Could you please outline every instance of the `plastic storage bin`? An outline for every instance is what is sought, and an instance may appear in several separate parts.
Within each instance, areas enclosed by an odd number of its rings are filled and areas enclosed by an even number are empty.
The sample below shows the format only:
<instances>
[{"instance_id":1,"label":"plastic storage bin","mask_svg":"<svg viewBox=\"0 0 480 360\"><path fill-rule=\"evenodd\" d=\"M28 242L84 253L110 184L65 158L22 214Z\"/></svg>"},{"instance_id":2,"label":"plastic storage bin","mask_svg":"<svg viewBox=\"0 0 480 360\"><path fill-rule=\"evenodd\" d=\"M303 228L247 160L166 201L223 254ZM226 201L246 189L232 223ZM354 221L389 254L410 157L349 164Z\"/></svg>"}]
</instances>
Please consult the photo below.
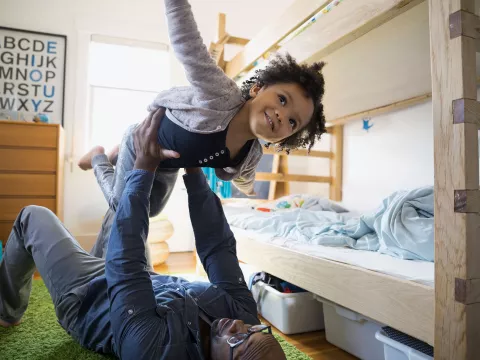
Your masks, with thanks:
<instances>
[{"instance_id":1,"label":"plastic storage bin","mask_svg":"<svg viewBox=\"0 0 480 360\"><path fill-rule=\"evenodd\" d=\"M309 292L293 293L282 293L260 281L252 286L252 293L257 303L258 312L268 321L284 334L293 334L320 330L324 330L324 321L322 305Z\"/></svg>"},{"instance_id":2,"label":"plastic storage bin","mask_svg":"<svg viewBox=\"0 0 480 360\"><path fill-rule=\"evenodd\" d=\"M394 340L390 338L385 334L383 330L376 331L376 338L383 344L384 348L384 356L385 360L433 360L433 357L429 356L406 345Z\"/></svg>"},{"instance_id":3,"label":"plastic storage bin","mask_svg":"<svg viewBox=\"0 0 480 360\"><path fill-rule=\"evenodd\" d=\"M384 360L384 355L383 344L377 341L375 337L377 331L381 330L382 325L362 315L328 301L318 300L323 302L326 338L328 342L344 350L361 359L368 360Z\"/></svg>"}]
</instances>

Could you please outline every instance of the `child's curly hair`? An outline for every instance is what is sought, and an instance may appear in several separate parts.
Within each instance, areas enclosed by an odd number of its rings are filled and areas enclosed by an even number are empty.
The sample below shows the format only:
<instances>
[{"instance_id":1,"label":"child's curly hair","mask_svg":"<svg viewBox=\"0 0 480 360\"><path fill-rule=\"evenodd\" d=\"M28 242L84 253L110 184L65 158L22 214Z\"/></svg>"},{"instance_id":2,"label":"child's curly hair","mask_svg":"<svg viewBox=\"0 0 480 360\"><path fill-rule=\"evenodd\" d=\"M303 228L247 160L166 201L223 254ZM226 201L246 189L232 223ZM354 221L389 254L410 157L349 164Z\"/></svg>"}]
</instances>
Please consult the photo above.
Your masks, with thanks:
<instances>
[{"instance_id":1,"label":"child's curly hair","mask_svg":"<svg viewBox=\"0 0 480 360\"><path fill-rule=\"evenodd\" d=\"M309 152L316 140L320 139L321 135L326 132L324 112L322 101L324 90L324 79L321 71L325 64L324 62L319 62L308 65L299 65L291 55L287 54L285 55L277 55L270 62L265 69L257 70L255 75L249 79L243 82L241 89L243 97L247 100L251 99L250 90L253 85L267 86L279 83L296 83L302 87L313 101L314 107L313 115L311 120L303 129L280 142L276 145L282 150L286 150L287 153L295 149L308 147Z\"/></svg>"}]
</instances>

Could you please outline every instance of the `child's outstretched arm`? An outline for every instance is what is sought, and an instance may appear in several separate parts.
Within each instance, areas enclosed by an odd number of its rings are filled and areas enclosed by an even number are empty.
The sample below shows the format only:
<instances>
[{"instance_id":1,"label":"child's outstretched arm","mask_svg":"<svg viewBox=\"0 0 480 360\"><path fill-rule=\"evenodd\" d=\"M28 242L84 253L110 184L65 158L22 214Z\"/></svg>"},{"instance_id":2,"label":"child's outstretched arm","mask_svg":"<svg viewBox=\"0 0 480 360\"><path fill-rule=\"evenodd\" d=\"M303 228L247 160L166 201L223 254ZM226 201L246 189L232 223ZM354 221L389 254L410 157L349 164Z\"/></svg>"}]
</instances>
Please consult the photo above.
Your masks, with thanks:
<instances>
[{"instance_id":1,"label":"child's outstretched arm","mask_svg":"<svg viewBox=\"0 0 480 360\"><path fill-rule=\"evenodd\" d=\"M233 88L237 88L236 83L227 76L220 67L218 67L204 44L195 20L188 0L165 0L165 5L169 36L172 47L177 58L185 68L187 78L190 83L197 91L196 96L200 99L206 100L220 97L231 92Z\"/></svg>"}]
</instances>

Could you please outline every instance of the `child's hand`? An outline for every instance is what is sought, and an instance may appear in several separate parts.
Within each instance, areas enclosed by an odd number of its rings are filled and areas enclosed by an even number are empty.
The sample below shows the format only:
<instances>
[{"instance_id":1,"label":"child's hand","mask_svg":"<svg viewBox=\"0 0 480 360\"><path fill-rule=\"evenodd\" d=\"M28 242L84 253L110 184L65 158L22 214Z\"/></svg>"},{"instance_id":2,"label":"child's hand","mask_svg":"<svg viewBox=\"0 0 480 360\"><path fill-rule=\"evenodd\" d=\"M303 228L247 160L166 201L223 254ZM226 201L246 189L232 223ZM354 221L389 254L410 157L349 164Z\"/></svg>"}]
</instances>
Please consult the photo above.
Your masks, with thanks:
<instances>
[{"instance_id":1,"label":"child's hand","mask_svg":"<svg viewBox=\"0 0 480 360\"><path fill-rule=\"evenodd\" d=\"M177 158L181 156L175 151L163 149L158 142L157 135L160 123L165 113L165 109L160 107L157 111L150 113L146 119L137 127L133 133L133 139L136 157L134 169L141 169L154 172L161 161L171 158Z\"/></svg>"}]
</instances>

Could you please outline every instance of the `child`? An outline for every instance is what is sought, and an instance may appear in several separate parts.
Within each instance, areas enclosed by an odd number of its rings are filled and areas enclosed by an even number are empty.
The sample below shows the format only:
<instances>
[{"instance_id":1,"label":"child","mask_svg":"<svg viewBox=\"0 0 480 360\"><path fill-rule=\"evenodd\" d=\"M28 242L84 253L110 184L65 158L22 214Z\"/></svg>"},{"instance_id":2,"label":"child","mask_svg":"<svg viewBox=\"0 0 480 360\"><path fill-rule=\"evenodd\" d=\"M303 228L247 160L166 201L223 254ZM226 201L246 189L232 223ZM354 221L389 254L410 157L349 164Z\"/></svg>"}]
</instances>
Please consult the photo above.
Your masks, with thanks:
<instances>
[{"instance_id":1,"label":"child","mask_svg":"<svg viewBox=\"0 0 480 360\"><path fill-rule=\"evenodd\" d=\"M161 107L168 109L161 122L158 135L159 143L163 148L176 151L181 157L166 160L159 165L151 197L150 215L154 216L162 210L172 191L179 168L198 167L215 167L217 176L224 181L233 180L235 186L248 195L252 195L256 168L263 153L259 138L288 151L300 147L312 147L314 143L326 130L321 100L324 92L324 81L321 71L324 64L300 65L289 55L276 57L265 69L259 71L239 88L215 63L204 44L196 25L188 0L165 0L166 14L171 44L178 60L182 63L191 86L173 88L159 94L148 110L152 112ZM79 165L83 170L93 169L104 194L111 208L115 209L123 191L125 173L133 168L135 156L132 138L133 125L126 132L121 144L115 169L101 147L95 147L80 160Z\"/></svg>"}]
</instances>

